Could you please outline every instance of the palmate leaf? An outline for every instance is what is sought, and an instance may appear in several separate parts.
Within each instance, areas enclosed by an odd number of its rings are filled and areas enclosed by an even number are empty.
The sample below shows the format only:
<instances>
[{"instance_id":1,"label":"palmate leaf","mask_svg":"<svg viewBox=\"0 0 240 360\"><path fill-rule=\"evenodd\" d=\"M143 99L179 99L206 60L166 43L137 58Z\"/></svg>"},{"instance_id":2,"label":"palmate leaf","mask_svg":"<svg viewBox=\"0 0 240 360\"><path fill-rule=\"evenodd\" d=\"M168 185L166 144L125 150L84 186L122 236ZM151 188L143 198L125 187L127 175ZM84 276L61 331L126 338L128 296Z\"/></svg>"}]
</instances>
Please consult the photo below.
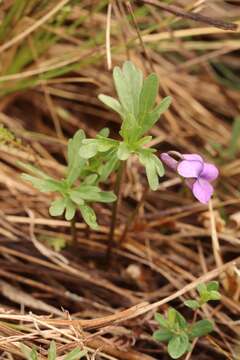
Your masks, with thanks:
<instances>
[{"instance_id":1,"label":"palmate leaf","mask_svg":"<svg viewBox=\"0 0 240 360\"><path fill-rule=\"evenodd\" d=\"M75 134L73 138L69 140L68 145L68 157L67 180L68 184L71 185L75 182L79 175L86 161L83 157L80 157L79 153L79 149L85 136L83 130L78 130Z\"/></svg>"},{"instance_id":2,"label":"palmate leaf","mask_svg":"<svg viewBox=\"0 0 240 360\"><path fill-rule=\"evenodd\" d=\"M108 155L111 155L106 157L106 163L100 166L98 170L100 177L99 181L103 182L106 181L109 176L113 171L117 169L120 163L116 153L116 149L111 149Z\"/></svg>"},{"instance_id":3,"label":"palmate leaf","mask_svg":"<svg viewBox=\"0 0 240 360\"><path fill-rule=\"evenodd\" d=\"M110 150L112 148L117 146L118 142L114 140L102 137L100 137L96 139L87 139L83 140L81 147L80 145L79 153L80 157L84 158L85 159L89 159L93 157L99 152L106 152Z\"/></svg>"},{"instance_id":4,"label":"palmate leaf","mask_svg":"<svg viewBox=\"0 0 240 360\"><path fill-rule=\"evenodd\" d=\"M72 200L73 201L77 204L79 205L83 205L84 201L95 202L99 202L110 203L116 200L116 197L114 193L109 191L101 191L100 187L89 185L81 185L81 186L77 188L70 192L70 196Z\"/></svg>"}]
</instances>

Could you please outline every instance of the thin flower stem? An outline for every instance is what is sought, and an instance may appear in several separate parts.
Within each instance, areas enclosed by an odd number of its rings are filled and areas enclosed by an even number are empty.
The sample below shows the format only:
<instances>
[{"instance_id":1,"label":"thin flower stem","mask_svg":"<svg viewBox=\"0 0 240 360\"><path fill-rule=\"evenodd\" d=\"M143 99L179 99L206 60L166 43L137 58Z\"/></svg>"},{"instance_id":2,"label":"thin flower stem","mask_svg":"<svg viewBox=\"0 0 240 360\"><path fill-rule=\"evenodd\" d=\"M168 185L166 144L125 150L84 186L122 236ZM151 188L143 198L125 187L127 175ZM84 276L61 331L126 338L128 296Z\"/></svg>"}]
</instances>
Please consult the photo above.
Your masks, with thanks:
<instances>
[{"instance_id":1,"label":"thin flower stem","mask_svg":"<svg viewBox=\"0 0 240 360\"><path fill-rule=\"evenodd\" d=\"M146 189L146 191L144 191L141 198L136 207L129 217L128 218L124 228L124 230L119 241L120 246L121 245L125 242L126 238L127 235L138 214L140 209L143 205L149 193Z\"/></svg>"},{"instance_id":2,"label":"thin flower stem","mask_svg":"<svg viewBox=\"0 0 240 360\"><path fill-rule=\"evenodd\" d=\"M72 244L74 244L74 246L77 242L77 235L76 222L76 218L74 217L71 221L71 228Z\"/></svg>"},{"instance_id":3,"label":"thin flower stem","mask_svg":"<svg viewBox=\"0 0 240 360\"><path fill-rule=\"evenodd\" d=\"M119 205L121 198L121 187L124 174L125 170L125 161L121 161L118 169L117 176L114 189L114 193L116 194L117 198L117 200L113 203L112 212L111 222L108 240L108 246L106 256L108 265L111 261L112 251L115 241L114 236L117 219L117 214Z\"/></svg>"}]
</instances>

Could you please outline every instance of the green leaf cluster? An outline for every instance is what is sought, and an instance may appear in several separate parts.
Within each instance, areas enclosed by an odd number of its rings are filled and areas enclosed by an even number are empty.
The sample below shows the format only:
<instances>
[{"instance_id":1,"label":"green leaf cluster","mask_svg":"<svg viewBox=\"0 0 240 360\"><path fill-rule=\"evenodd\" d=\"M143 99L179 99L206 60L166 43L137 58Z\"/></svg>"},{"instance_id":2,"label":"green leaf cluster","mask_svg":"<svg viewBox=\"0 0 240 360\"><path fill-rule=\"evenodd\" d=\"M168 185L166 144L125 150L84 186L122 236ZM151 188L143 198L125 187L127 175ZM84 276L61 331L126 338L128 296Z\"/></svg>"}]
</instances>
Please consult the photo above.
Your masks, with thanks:
<instances>
[{"instance_id":1,"label":"green leaf cluster","mask_svg":"<svg viewBox=\"0 0 240 360\"><path fill-rule=\"evenodd\" d=\"M155 340L163 342L168 342L168 352L172 359L176 359L180 358L180 357L191 349L191 343L193 340L195 338L209 334L213 329L213 325L210 321L206 320L202 320L198 321L193 324L188 324L186 320L178 311L173 308L169 308L168 312L166 317L158 313L155 314L155 320L159 323L160 329L154 332L153 337Z\"/></svg>"},{"instance_id":2,"label":"green leaf cluster","mask_svg":"<svg viewBox=\"0 0 240 360\"><path fill-rule=\"evenodd\" d=\"M27 360L36 360L40 359L37 352L35 348L32 349L22 343L21 345L20 343L20 348L22 353ZM80 350L79 348L75 348L63 357L63 360L79 360L83 358L87 353L87 351L85 350ZM56 345L55 341L51 341L50 346L48 350L48 360L57 360L57 356Z\"/></svg>"},{"instance_id":3,"label":"green leaf cluster","mask_svg":"<svg viewBox=\"0 0 240 360\"><path fill-rule=\"evenodd\" d=\"M123 65L122 69L119 67L115 67L113 73L113 77L116 90L118 96L118 100L106 95L100 94L99 99L108 107L118 113L122 120L120 134L123 141L118 141L106 138L106 136L99 135L94 139L84 139L80 151L81 156L87 159L94 157L98 153L110 153L110 159L106 166L107 170L109 171L119 166L119 161L126 161L132 154L136 154L146 170L149 185L152 190L157 190L159 183L159 176L164 176L164 169L162 163L154 154L157 149L150 148L146 148L147 143L151 142L152 136L144 136L155 124L159 119L162 113L167 110L171 102L171 97L165 97L159 105L155 105L158 92L158 79L155 73L150 74L146 79L143 79L143 74L132 62L126 61Z\"/></svg>"},{"instance_id":4,"label":"green leaf cluster","mask_svg":"<svg viewBox=\"0 0 240 360\"><path fill-rule=\"evenodd\" d=\"M67 159L68 163L65 177L60 180L54 179L40 170L28 164L20 164L24 169L32 174L23 174L22 177L33 185L37 189L42 192L51 192L56 193L60 196L56 200L52 201L49 211L51 216L60 216L64 214L66 220L72 220L74 217L77 210L79 210L84 220L91 228L96 229L98 228L95 212L89 204L96 202L109 203L115 201L116 197L112 192L106 191L102 191L98 184L101 179L100 172L106 166L101 161L101 159L95 159L95 166L93 166L93 161L90 161L85 158L80 156L79 151L85 138L85 134L81 129L75 133L73 138L69 140L68 145Z\"/></svg>"},{"instance_id":5,"label":"green leaf cluster","mask_svg":"<svg viewBox=\"0 0 240 360\"><path fill-rule=\"evenodd\" d=\"M202 283L197 286L197 290L199 295L197 299L191 300L186 300L184 303L185 305L193 310L195 310L201 307L209 301L214 300L219 300L221 299L221 295L218 290L219 290L219 284L217 281L213 281L206 284Z\"/></svg>"}]
</instances>

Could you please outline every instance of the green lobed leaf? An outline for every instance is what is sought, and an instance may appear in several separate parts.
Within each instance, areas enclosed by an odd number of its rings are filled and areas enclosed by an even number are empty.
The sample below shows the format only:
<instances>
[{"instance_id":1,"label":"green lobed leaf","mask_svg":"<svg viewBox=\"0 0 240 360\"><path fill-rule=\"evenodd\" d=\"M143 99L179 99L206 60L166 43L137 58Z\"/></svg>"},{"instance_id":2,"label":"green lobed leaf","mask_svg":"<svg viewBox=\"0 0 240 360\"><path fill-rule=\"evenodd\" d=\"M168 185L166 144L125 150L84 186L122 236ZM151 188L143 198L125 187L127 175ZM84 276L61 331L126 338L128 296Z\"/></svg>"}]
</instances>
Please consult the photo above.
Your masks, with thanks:
<instances>
[{"instance_id":1,"label":"green lobed leaf","mask_svg":"<svg viewBox=\"0 0 240 360\"><path fill-rule=\"evenodd\" d=\"M122 124L120 132L120 134L126 143L132 144L137 141L140 136L141 136L142 130L141 126L138 123L135 117L132 113L128 113L124 118Z\"/></svg>"},{"instance_id":2,"label":"green lobed leaf","mask_svg":"<svg viewBox=\"0 0 240 360\"><path fill-rule=\"evenodd\" d=\"M98 150L98 148L97 144L95 140L93 140L87 143L83 143L80 147L79 150L79 154L81 158L85 159L89 159L93 157L97 154Z\"/></svg>"},{"instance_id":3,"label":"green lobed leaf","mask_svg":"<svg viewBox=\"0 0 240 360\"><path fill-rule=\"evenodd\" d=\"M109 128L105 127L106 128L102 128L99 132L97 136L99 136L103 137L108 138L108 137L110 133L110 132Z\"/></svg>"},{"instance_id":4,"label":"green lobed leaf","mask_svg":"<svg viewBox=\"0 0 240 360\"><path fill-rule=\"evenodd\" d=\"M50 344L50 346L48 350L48 360L56 360L57 356L56 349L56 345L55 341L52 340Z\"/></svg>"},{"instance_id":5,"label":"green lobed leaf","mask_svg":"<svg viewBox=\"0 0 240 360\"><path fill-rule=\"evenodd\" d=\"M197 322L192 326L190 334L192 338L204 336L208 334L213 331L213 323L208 320L201 320Z\"/></svg>"},{"instance_id":6,"label":"green lobed leaf","mask_svg":"<svg viewBox=\"0 0 240 360\"><path fill-rule=\"evenodd\" d=\"M182 334L176 335L171 338L168 344L168 352L171 357L171 358L176 359L180 358L183 354L187 352L189 347L189 338L187 334L183 333Z\"/></svg>"},{"instance_id":7,"label":"green lobed leaf","mask_svg":"<svg viewBox=\"0 0 240 360\"><path fill-rule=\"evenodd\" d=\"M98 229L98 225L96 219L96 215L93 209L87 205L85 203L84 205L80 205L79 208L81 212L82 216L84 220L92 229L96 230Z\"/></svg>"},{"instance_id":8,"label":"green lobed leaf","mask_svg":"<svg viewBox=\"0 0 240 360\"><path fill-rule=\"evenodd\" d=\"M85 137L84 131L82 130L78 130L73 137L73 138L68 141L68 161L67 178L67 182L71 185L75 182L79 175L79 174L85 163L85 159L79 155L79 150L82 143L82 141Z\"/></svg>"},{"instance_id":9,"label":"green lobed leaf","mask_svg":"<svg viewBox=\"0 0 240 360\"><path fill-rule=\"evenodd\" d=\"M61 198L52 202L52 203L49 209L49 212L51 216L61 216L63 214L66 207L66 199L62 198Z\"/></svg>"},{"instance_id":10,"label":"green lobed leaf","mask_svg":"<svg viewBox=\"0 0 240 360\"><path fill-rule=\"evenodd\" d=\"M68 200L66 205L65 218L68 222L69 221L73 219L75 215L77 209L75 204L69 199Z\"/></svg>"},{"instance_id":11,"label":"green lobed leaf","mask_svg":"<svg viewBox=\"0 0 240 360\"><path fill-rule=\"evenodd\" d=\"M134 111L133 114L137 117L139 112L139 108L140 94L142 89L143 81L143 76L141 71L130 61L126 61L123 65L123 74L126 80L125 80L128 86L131 95L133 106Z\"/></svg>"},{"instance_id":12,"label":"green lobed leaf","mask_svg":"<svg viewBox=\"0 0 240 360\"><path fill-rule=\"evenodd\" d=\"M97 181L98 177L98 175L96 174L92 174L87 176L86 176L84 180L83 179L83 184L90 185L95 185Z\"/></svg>"},{"instance_id":13,"label":"green lobed leaf","mask_svg":"<svg viewBox=\"0 0 240 360\"><path fill-rule=\"evenodd\" d=\"M173 334L170 330L166 329L160 329L162 330L158 330L153 333L153 338L158 341L168 341L172 338Z\"/></svg>"},{"instance_id":14,"label":"green lobed leaf","mask_svg":"<svg viewBox=\"0 0 240 360\"><path fill-rule=\"evenodd\" d=\"M118 159L123 161L127 160L131 153L131 151L128 146L125 142L121 142L119 146L117 151L117 155Z\"/></svg>"},{"instance_id":15,"label":"green lobed leaf","mask_svg":"<svg viewBox=\"0 0 240 360\"><path fill-rule=\"evenodd\" d=\"M121 104L115 98L102 94L101 93L98 97L100 101L102 101L106 106L110 108L116 112L122 117L123 115L123 110Z\"/></svg>"},{"instance_id":16,"label":"green lobed leaf","mask_svg":"<svg viewBox=\"0 0 240 360\"><path fill-rule=\"evenodd\" d=\"M161 177L165 174L165 170L162 162L157 156L153 154L152 157L152 158L154 161L156 170L159 176Z\"/></svg>"},{"instance_id":17,"label":"green lobed leaf","mask_svg":"<svg viewBox=\"0 0 240 360\"><path fill-rule=\"evenodd\" d=\"M195 310L199 308L200 306L197 300L187 300L184 302L185 306L186 306L192 309L193 310Z\"/></svg>"},{"instance_id":18,"label":"green lobed leaf","mask_svg":"<svg viewBox=\"0 0 240 360\"><path fill-rule=\"evenodd\" d=\"M78 348L76 348L74 349L64 357L64 360L78 360L85 356L87 353L87 351L85 350L81 350Z\"/></svg>"},{"instance_id":19,"label":"green lobed leaf","mask_svg":"<svg viewBox=\"0 0 240 360\"><path fill-rule=\"evenodd\" d=\"M155 109L148 113L145 117L144 122L142 125L142 135L151 129L159 119L162 113L163 113L167 110L171 103L171 97L165 97L161 102Z\"/></svg>"},{"instance_id":20,"label":"green lobed leaf","mask_svg":"<svg viewBox=\"0 0 240 360\"><path fill-rule=\"evenodd\" d=\"M130 112L128 113L134 114L134 105L130 90L129 85L122 71L119 67L115 67L113 71L113 77L115 85L116 90L121 104L124 110L124 112Z\"/></svg>"},{"instance_id":21,"label":"green lobed leaf","mask_svg":"<svg viewBox=\"0 0 240 360\"><path fill-rule=\"evenodd\" d=\"M107 161L104 165L103 164L99 170L100 180L102 181L106 181L110 174L119 166L120 162L117 156L116 157L116 152L114 148L114 152L112 154L111 158L107 160Z\"/></svg>"},{"instance_id":22,"label":"green lobed leaf","mask_svg":"<svg viewBox=\"0 0 240 360\"><path fill-rule=\"evenodd\" d=\"M158 79L155 73L152 73L144 80L143 85L140 96L139 107L139 113L138 115L140 123L144 122L144 120L146 116L152 109L156 100L158 89Z\"/></svg>"},{"instance_id":23,"label":"green lobed leaf","mask_svg":"<svg viewBox=\"0 0 240 360\"><path fill-rule=\"evenodd\" d=\"M32 186L36 188L38 190L42 192L61 192L65 190L65 187L62 181L59 181L51 179L40 179L30 175L26 174L22 174L21 177L25 180L31 182Z\"/></svg>"},{"instance_id":24,"label":"green lobed leaf","mask_svg":"<svg viewBox=\"0 0 240 360\"><path fill-rule=\"evenodd\" d=\"M139 153L139 159L140 161L144 166L146 170L146 173L148 181L150 188L154 191L158 189L159 183L158 174L158 170L156 167L156 163L152 153L150 151L146 150L141 150Z\"/></svg>"}]
</instances>

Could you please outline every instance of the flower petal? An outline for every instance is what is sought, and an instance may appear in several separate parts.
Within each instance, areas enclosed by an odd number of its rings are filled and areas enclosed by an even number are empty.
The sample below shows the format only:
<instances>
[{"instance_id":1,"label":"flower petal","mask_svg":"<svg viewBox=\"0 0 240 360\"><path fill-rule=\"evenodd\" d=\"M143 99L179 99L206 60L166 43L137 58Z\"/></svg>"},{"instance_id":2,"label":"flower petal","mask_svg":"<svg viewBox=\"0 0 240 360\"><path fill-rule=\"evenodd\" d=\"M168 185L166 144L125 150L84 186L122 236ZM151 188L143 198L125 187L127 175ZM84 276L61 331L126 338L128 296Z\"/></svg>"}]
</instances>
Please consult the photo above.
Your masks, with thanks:
<instances>
[{"instance_id":1,"label":"flower petal","mask_svg":"<svg viewBox=\"0 0 240 360\"><path fill-rule=\"evenodd\" d=\"M201 156L197 154L183 154L182 157L184 160L195 160L203 162L203 160Z\"/></svg>"},{"instance_id":2,"label":"flower petal","mask_svg":"<svg viewBox=\"0 0 240 360\"><path fill-rule=\"evenodd\" d=\"M179 161L177 161L167 153L162 153L160 156L161 160L171 169L175 171L177 170L178 162Z\"/></svg>"},{"instance_id":3,"label":"flower petal","mask_svg":"<svg viewBox=\"0 0 240 360\"><path fill-rule=\"evenodd\" d=\"M196 180L193 186L193 188L192 190L194 195L197 199L200 202L206 204L210 199L212 195L214 190L212 186L207 180L203 179L199 178L201 179Z\"/></svg>"},{"instance_id":4,"label":"flower petal","mask_svg":"<svg viewBox=\"0 0 240 360\"><path fill-rule=\"evenodd\" d=\"M213 181L218 177L219 173L219 172L216 166L212 164L208 163L204 163L203 169L200 175L200 177L204 179L209 181Z\"/></svg>"},{"instance_id":5,"label":"flower petal","mask_svg":"<svg viewBox=\"0 0 240 360\"><path fill-rule=\"evenodd\" d=\"M177 172L183 177L188 178L198 178L203 168L203 163L199 161L191 160L184 160L180 162L177 168Z\"/></svg>"}]
</instances>

